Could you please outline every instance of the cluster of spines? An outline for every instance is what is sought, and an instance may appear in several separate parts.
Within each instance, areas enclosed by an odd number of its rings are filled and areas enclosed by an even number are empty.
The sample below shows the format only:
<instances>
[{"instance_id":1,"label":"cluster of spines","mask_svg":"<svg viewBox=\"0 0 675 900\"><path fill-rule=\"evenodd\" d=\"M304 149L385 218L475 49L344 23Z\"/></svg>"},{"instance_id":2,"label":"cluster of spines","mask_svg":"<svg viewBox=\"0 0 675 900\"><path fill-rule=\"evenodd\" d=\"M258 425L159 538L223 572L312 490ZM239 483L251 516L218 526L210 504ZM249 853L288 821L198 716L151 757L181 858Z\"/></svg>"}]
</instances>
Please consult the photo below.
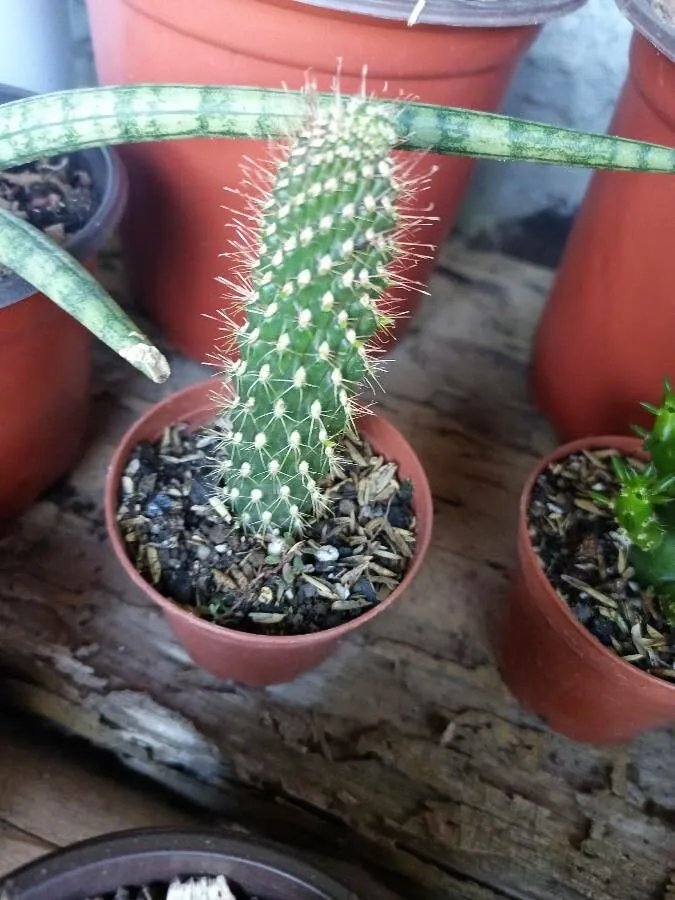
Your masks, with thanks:
<instances>
[{"instance_id":1,"label":"cluster of spines","mask_svg":"<svg viewBox=\"0 0 675 900\"><path fill-rule=\"evenodd\" d=\"M227 366L235 396L227 402L228 425L219 452L220 478L227 501L243 526L256 530L300 530L307 514L317 515L322 507L318 481L334 466L336 442L352 425L355 393L374 371L368 343L390 320L379 308L383 293L393 285L395 262L400 262L402 225L397 207L403 185L391 154L397 140L391 109L358 97L337 97L334 106L323 112L314 111L306 126L295 135L275 171L270 189L260 202L256 249L249 262L244 297L246 320L236 333L236 359Z\"/></svg>"}]
</instances>

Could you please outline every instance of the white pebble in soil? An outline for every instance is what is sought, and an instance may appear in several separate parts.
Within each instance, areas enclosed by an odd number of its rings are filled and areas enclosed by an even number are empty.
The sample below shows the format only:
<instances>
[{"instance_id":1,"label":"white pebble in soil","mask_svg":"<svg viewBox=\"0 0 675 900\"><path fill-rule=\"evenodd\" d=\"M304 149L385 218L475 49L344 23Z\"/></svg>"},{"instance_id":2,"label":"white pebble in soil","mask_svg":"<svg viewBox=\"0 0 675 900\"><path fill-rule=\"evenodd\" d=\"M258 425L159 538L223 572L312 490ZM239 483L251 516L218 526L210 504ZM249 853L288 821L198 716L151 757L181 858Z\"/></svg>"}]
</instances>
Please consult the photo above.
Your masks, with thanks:
<instances>
[{"instance_id":1,"label":"white pebble in soil","mask_svg":"<svg viewBox=\"0 0 675 900\"><path fill-rule=\"evenodd\" d=\"M337 548L331 545L327 545L318 549L316 553L316 561L322 563L328 563L336 561L339 557L339 552Z\"/></svg>"},{"instance_id":2,"label":"white pebble in soil","mask_svg":"<svg viewBox=\"0 0 675 900\"><path fill-rule=\"evenodd\" d=\"M285 542L281 539L277 538L273 538L269 543L267 547L268 554L272 556L279 556L283 553L286 548Z\"/></svg>"}]
</instances>

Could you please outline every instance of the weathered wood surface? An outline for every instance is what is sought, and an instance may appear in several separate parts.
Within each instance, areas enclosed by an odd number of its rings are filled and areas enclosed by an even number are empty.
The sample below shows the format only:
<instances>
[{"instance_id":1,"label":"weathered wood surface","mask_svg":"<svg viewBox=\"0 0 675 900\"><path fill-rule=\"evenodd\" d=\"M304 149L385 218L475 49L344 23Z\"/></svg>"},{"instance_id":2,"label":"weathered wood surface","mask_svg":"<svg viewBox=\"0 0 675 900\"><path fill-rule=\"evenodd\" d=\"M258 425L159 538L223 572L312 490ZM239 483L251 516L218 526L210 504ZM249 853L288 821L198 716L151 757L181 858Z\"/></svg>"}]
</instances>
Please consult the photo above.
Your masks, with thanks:
<instances>
[{"instance_id":1,"label":"weathered wood surface","mask_svg":"<svg viewBox=\"0 0 675 900\"><path fill-rule=\"evenodd\" d=\"M194 827L200 823L198 818L155 795L140 791L112 777L101 761L85 757L81 751L49 735L28 728L23 724L4 720L0 735L0 876L61 846L121 829L152 827Z\"/></svg>"},{"instance_id":2,"label":"weathered wood surface","mask_svg":"<svg viewBox=\"0 0 675 900\"><path fill-rule=\"evenodd\" d=\"M527 401L526 368L532 331L551 279L550 271L448 244L430 298L395 353L381 406L410 439L428 470L436 503L435 533L427 563L411 591L390 611L349 641L324 665L291 684L258 691L216 681L192 665L157 612L125 581L106 543L101 518L101 488L106 463L119 434L148 404L178 385L205 375L202 368L177 360L173 381L162 389L144 382L103 352L91 446L66 488L39 504L9 530L0 547L0 658L5 673L0 688L7 700L117 753L128 764L211 809L287 837L309 833L340 842L343 853L382 868L405 898L556 900L657 900L664 897L675 858L675 785L669 767L675 756L675 733L668 728L612 750L581 747L551 733L509 696L493 666L485 624L503 598L513 551L515 511L521 483L537 456L554 442L551 433Z\"/></svg>"}]
</instances>

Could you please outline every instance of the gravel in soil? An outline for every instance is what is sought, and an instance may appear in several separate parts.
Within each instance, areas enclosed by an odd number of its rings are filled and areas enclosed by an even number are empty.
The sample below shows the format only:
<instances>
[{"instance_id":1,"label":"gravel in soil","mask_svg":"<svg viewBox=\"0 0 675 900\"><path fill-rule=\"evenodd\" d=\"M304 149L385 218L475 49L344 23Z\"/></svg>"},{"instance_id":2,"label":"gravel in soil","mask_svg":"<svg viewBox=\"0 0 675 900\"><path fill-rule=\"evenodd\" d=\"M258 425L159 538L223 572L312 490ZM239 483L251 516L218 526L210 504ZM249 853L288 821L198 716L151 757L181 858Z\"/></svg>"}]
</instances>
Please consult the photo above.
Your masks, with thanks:
<instances>
[{"instance_id":1,"label":"gravel in soil","mask_svg":"<svg viewBox=\"0 0 675 900\"><path fill-rule=\"evenodd\" d=\"M636 582L626 543L610 510L598 506L592 499L593 490L612 498L617 494L619 486L611 465L611 458L617 450L581 451L552 464L541 474L532 491L528 522L530 539L547 577L582 625L603 644L629 663L658 677L675 681L675 634L660 613L658 602L651 587L644 589ZM645 464L630 457L629 462L639 469Z\"/></svg>"},{"instance_id":2,"label":"gravel in soil","mask_svg":"<svg viewBox=\"0 0 675 900\"><path fill-rule=\"evenodd\" d=\"M328 505L325 514L310 525L303 539L291 540L281 535L255 536L238 529L211 479L212 463L209 456L219 440L210 429L191 431L184 425L168 428L157 443L143 442L135 447L121 480L117 521L130 558L139 573L163 595L206 620L226 627L254 633L284 635L304 634L332 628L358 617L383 601L402 580L415 550L415 520L411 504L412 484L398 481L397 466L376 455L364 439L343 439L341 471L320 483Z\"/></svg>"},{"instance_id":3,"label":"gravel in soil","mask_svg":"<svg viewBox=\"0 0 675 900\"><path fill-rule=\"evenodd\" d=\"M81 230L89 220L98 201L90 172L82 165L78 155L62 155L42 159L0 172L0 207L31 224L42 231L58 244L64 243L69 236ZM0 276L7 276L9 270L1 268Z\"/></svg>"}]
</instances>

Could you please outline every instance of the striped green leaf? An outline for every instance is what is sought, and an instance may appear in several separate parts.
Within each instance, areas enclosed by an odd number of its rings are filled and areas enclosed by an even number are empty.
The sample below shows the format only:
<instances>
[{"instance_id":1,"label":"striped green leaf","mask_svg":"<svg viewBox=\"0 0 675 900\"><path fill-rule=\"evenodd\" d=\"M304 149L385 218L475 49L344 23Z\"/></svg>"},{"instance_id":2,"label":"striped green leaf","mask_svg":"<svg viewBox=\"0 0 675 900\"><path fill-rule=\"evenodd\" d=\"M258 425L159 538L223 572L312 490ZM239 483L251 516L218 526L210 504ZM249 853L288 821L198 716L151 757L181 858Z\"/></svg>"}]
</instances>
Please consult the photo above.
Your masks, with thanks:
<instances>
[{"instance_id":1,"label":"striped green leaf","mask_svg":"<svg viewBox=\"0 0 675 900\"><path fill-rule=\"evenodd\" d=\"M5 169L46 156L100 146L195 137L268 139L283 137L300 125L307 115L307 96L304 92L238 87L163 84L81 89L29 97L0 106L0 168ZM667 147L524 121L490 113L415 103L378 100L396 107L394 121L401 149L502 160L508 159L570 166L668 173L675 172L675 150ZM169 374L167 362L100 286L73 258L29 225L0 210L0 262L49 296L112 348L155 381L163 381ZM334 94L313 94L313 102L324 106L335 102Z\"/></svg>"}]
</instances>

